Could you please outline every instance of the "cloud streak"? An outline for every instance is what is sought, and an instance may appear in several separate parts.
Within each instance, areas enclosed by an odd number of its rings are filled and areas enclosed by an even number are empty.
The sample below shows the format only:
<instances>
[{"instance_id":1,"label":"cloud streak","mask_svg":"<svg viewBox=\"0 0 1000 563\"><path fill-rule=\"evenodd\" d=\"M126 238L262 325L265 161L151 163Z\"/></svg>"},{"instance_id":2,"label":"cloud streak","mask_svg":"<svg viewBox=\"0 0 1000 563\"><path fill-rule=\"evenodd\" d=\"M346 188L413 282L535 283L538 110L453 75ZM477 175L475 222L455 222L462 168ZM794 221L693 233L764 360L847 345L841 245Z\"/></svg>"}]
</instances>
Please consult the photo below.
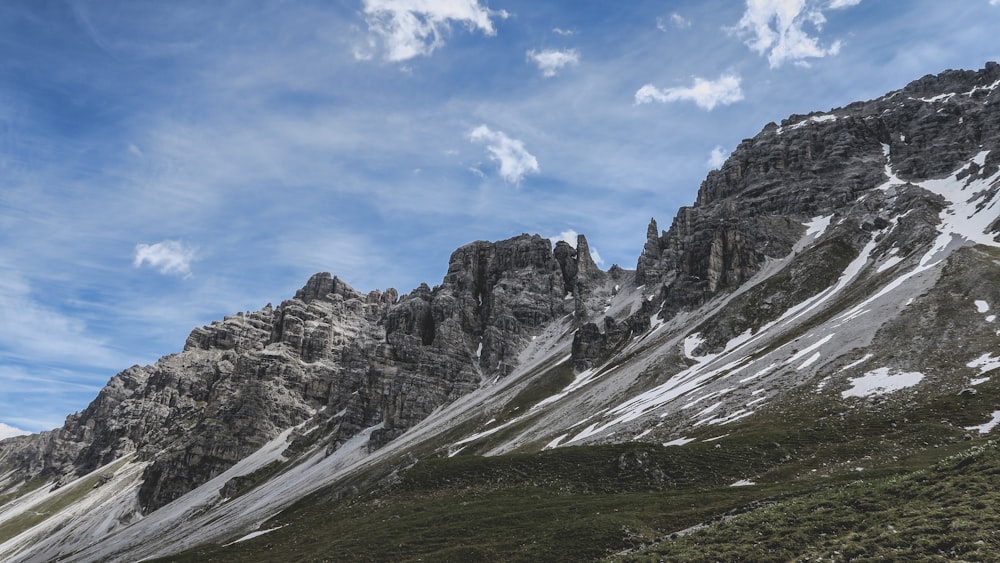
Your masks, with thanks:
<instances>
[{"instance_id":1,"label":"cloud streak","mask_svg":"<svg viewBox=\"0 0 1000 563\"><path fill-rule=\"evenodd\" d=\"M537 159L525 149L523 142L509 137L503 131L494 131L484 124L472 130L468 135L469 140L476 143L485 143L491 159L499 163L500 167L499 171L502 178L508 183L519 184L526 174L539 172L539 167Z\"/></svg>"},{"instance_id":2,"label":"cloud streak","mask_svg":"<svg viewBox=\"0 0 1000 563\"><path fill-rule=\"evenodd\" d=\"M662 89L650 84L646 84L635 93L635 104L640 105L654 102L667 103L681 101L691 101L703 109L710 111L718 105L728 105L744 99L740 77L732 74L723 74L715 81L696 77L692 86Z\"/></svg>"}]
</instances>

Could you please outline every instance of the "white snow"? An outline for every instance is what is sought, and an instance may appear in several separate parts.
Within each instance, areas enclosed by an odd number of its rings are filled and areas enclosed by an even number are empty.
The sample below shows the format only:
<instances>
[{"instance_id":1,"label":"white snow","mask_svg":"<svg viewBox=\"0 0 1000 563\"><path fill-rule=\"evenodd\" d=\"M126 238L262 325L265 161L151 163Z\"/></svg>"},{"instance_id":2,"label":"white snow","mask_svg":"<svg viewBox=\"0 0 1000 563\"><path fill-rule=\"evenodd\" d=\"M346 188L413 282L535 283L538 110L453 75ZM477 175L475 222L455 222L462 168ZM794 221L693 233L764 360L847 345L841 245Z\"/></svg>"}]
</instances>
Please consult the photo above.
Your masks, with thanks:
<instances>
[{"instance_id":1,"label":"white snow","mask_svg":"<svg viewBox=\"0 0 1000 563\"><path fill-rule=\"evenodd\" d=\"M988 315L983 319L988 323L992 323L996 321L996 315Z\"/></svg>"},{"instance_id":2,"label":"white snow","mask_svg":"<svg viewBox=\"0 0 1000 563\"><path fill-rule=\"evenodd\" d=\"M891 372L889 368L884 367L867 372L863 376L856 378L850 378L852 388L842 392L842 397L866 397L885 394L916 385L924 378L924 374L917 372Z\"/></svg>"},{"instance_id":3,"label":"white snow","mask_svg":"<svg viewBox=\"0 0 1000 563\"><path fill-rule=\"evenodd\" d=\"M869 360L875 356L869 353L859 359L845 366L838 371L838 373L848 370L857 366Z\"/></svg>"},{"instance_id":4,"label":"white snow","mask_svg":"<svg viewBox=\"0 0 1000 563\"><path fill-rule=\"evenodd\" d=\"M978 368L981 374L1000 368L1000 358L994 357L989 353L985 353L965 365L971 368Z\"/></svg>"},{"instance_id":5,"label":"white snow","mask_svg":"<svg viewBox=\"0 0 1000 563\"><path fill-rule=\"evenodd\" d=\"M595 368L591 368L581 372L575 376L574 381L572 382L559 392L536 403L530 410L534 411L545 406L560 400L575 391L589 384L599 378L615 371L614 367L607 371L601 371Z\"/></svg>"},{"instance_id":6,"label":"white snow","mask_svg":"<svg viewBox=\"0 0 1000 563\"><path fill-rule=\"evenodd\" d=\"M719 401L708 407L704 409L695 415L694 414L694 418L700 418L712 412L722 405L724 401Z\"/></svg>"},{"instance_id":7,"label":"white snow","mask_svg":"<svg viewBox=\"0 0 1000 563\"><path fill-rule=\"evenodd\" d=\"M970 381L970 386L975 386L986 382L990 380L990 377L984 377L980 378L975 378Z\"/></svg>"},{"instance_id":8,"label":"white snow","mask_svg":"<svg viewBox=\"0 0 1000 563\"><path fill-rule=\"evenodd\" d=\"M741 479L731 484L730 487L734 487L751 486L756 484L756 483L750 480L745 479Z\"/></svg>"},{"instance_id":9,"label":"white snow","mask_svg":"<svg viewBox=\"0 0 1000 563\"><path fill-rule=\"evenodd\" d=\"M559 436L548 443L543 449L549 449L557 447L568 435L568 433Z\"/></svg>"},{"instance_id":10,"label":"white snow","mask_svg":"<svg viewBox=\"0 0 1000 563\"><path fill-rule=\"evenodd\" d=\"M739 383L744 383L765 375L776 368L779 364L775 362L750 376L740 379ZM764 390L759 390L754 392L755 394Z\"/></svg>"},{"instance_id":11,"label":"white snow","mask_svg":"<svg viewBox=\"0 0 1000 563\"><path fill-rule=\"evenodd\" d=\"M902 262L903 258L895 254L886 259L877 269L877 273L880 273L891 268L901 262Z\"/></svg>"},{"instance_id":12,"label":"white snow","mask_svg":"<svg viewBox=\"0 0 1000 563\"><path fill-rule=\"evenodd\" d=\"M876 300L896 289L913 276L939 265L953 250L970 242L995 247L1000 246L988 231L996 216L996 212L988 213L996 202L979 210L979 201L997 179L999 173L987 178L981 178L967 184L956 177L965 167L946 178L913 183L943 197L950 203L940 214L939 234L932 247L921 259L917 267L893 280L863 302L840 316L839 320L850 319L864 313L867 306ZM976 163L984 161L989 151L980 151L971 161ZM883 185L884 190L894 183L903 183L892 175L890 180ZM887 174L893 175L891 167L887 162ZM884 144L884 149L888 157L888 146Z\"/></svg>"},{"instance_id":13,"label":"white snow","mask_svg":"<svg viewBox=\"0 0 1000 563\"><path fill-rule=\"evenodd\" d=\"M816 352L808 359L796 368L796 370L801 370L811 365L821 358L821 352Z\"/></svg>"},{"instance_id":14,"label":"white snow","mask_svg":"<svg viewBox=\"0 0 1000 563\"><path fill-rule=\"evenodd\" d=\"M224 545L224 547L245 541L264 535L270 532L275 531L284 527L285 526L280 526L272 528L256 531L248 534L230 543Z\"/></svg>"},{"instance_id":15,"label":"white snow","mask_svg":"<svg viewBox=\"0 0 1000 563\"><path fill-rule=\"evenodd\" d=\"M974 303L979 313L983 314L989 311L991 309L987 301L981 300L976 300Z\"/></svg>"},{"instance_id":16,"label":"white snow","mask_svg":"<svg viewBox=\"0 0 1000 563\"><path fill-rule=\"evenodd\" d=\"M689 359L697 359L697 357L693 355L695 350L706 341L701 336L699 332L686 337L683 343L683 354Z\"/></svg>"},{"instance_id":17,"label":"white snow","mask_svg":"<svg viewBox=\"0 0 1000 563\"><path fill-rule=\"evenodd\" d=\"M892 168L891 161L891 154L890 145L883 143L882 145L883 152L886 162L884 169L885 174L888 178L886 182L876 188L883 191L888 190L891 186L905 184L906 182L898 177Z\"/></svg>"},{"instance_id":18,"label":"white snow","mask_svg":"<svg viewBox=\"0 0 1000 563\"><path fill-rule=\"evenodd\" d=\"M690 439L688 438L682 437L663 443L663 446L681 446L696 440L692 438Z\"/></svg>"},{"instance_id":19,"label":"white snow","mask_svg":"<svg viewBox=\"0 0 1000 563\"><path fill-rule=\"evenodd\" d=\"M829 227L833 214L826 216L818 216L813 218L808 222L803 225L807 228L805 236L822 235L826 230Z\"/></svg>"},{"instance_id":20,"label":"white snow","mask_svg":"<svg viewBox=\"0 0 1000 563\"><path fill-rule=\"evenodd\" d=\"M945 102L949 100L957 94L953 92L938 95L930 98L917 98L921 101L928 103L941 102Z\"/></svg>"},{"instance_id":21,"label":"white snow","mask_svg":"<svg viewBox=\"0 0 1000 563\"><path fill-rule=\"evenodd\" d=\"M814 343L800 351L791 357L786 363L791 364L797 362L806 356L814 352L834 338L837 333L833 333L826 336L822 339ZM799 367L799 369L805 367L818 359L818 358L810 358L806 363Z\"/></svg>"},{"instance_id":22,"label":"white snow","mask_svg":"<svg viewBox=\"0 0 1000 563\"><path fill-rule=\"evenodd\" d=\"M813 116L801 121L787 127L779 127L776 131L777 134L781 134L787 130L795 130L806 126L812 123L821 123L835 121L837 116L830 114L822 114L824 115Z\"/></svg>"},{"instance_id":23,"label":"white snow","mask_svg":"<svg viewBox=\"0 0 1000 563\"><path fill-rule=\"evenodd\" d=\"M449 447L451 448L464 445L479 439L493 434L518 422L525 418L527 415L525 414L508 421L507 422L493 428L473 434L456 442Z\"/></svg>"},{"instance_id":24,"label":"white snow","mask_svg":"<svg viewBox=\"0 0 1000 563\"><path fill-rule=\"evenodd\" d=\"M989 432L1000 423L1000 411L993 411L991 420L981 425L968 427L964 428L971 431L974 430L979 432L980 434L984 434Z\"/></svg>"}]
</instances>

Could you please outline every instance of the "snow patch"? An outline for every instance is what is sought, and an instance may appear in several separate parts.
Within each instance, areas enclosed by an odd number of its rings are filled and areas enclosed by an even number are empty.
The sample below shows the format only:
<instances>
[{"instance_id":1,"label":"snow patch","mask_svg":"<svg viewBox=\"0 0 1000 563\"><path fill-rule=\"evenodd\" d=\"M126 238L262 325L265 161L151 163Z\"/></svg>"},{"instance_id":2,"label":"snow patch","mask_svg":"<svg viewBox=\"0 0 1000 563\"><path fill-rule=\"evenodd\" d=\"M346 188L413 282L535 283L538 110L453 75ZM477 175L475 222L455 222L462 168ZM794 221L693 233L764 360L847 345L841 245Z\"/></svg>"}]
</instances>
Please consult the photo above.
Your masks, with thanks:
<instances>
[{"instance_id":1,"label":"snow patch","mask_svg":"<svg viewBox=\"0 0 1000 563\"><path fill-rule=\"evenodd\" d=\"M681 446L696 440L693 438L688 438L682 437L663 443L663 446Z\"/></svg>"},{"instance_id":2,"label":"snow patch","mask_svg":"<svg viewBox=\"0 0 1000 563\"><path fill-rule=\"evenodd\" d=\"M969 427L965 427L965 429L970 431L974 430L980 433L980 434L984 434L989 432L1000 423L1000 411L993 411L991 420L981 425L973 426Z\"/></svg>"},{"instance_id":3,"label":"snow patch","mask_svg":"<svg viewBox=\"0 0 1000 563\"><path fill-rule=\"evenodd\" d=\"M756 483L750 480L745 479L741 479L731 484L730 487L734 487L751 486L755 485Z\"/></svg>"},{"instance_id":4,"label":"snow patch","mask_svg":"<svg viewBox=\"0 0 1000 563\"><path fill-rule=\"evenodd\" d=\"M779 135L783 133L787 130L789 131L799 129L813 123L820 123L831 122L837 120L837 116L830 114L822 114L824 115L813 116L801 121L787 127L780 127L775 131Z\"/></svg>"},{"instance_id":5,"label":"snow patch","mask_svg":"<svg viewBox=\"0 0 1000 563\"><path fill-rule=\"evenodd\" d=\"M285 526L280 526L272 528L256 531L246 535L230 543L222 545L224 547L252 539L266 534L270 532L278 530Z\"/></svg>"},{"instance_id":6,"label":"snow patch","mask_svg":"<svg viewBox=\"0 0 1000 563\"><path fill-rule=\"evenodd\" d=\"M981 374L1000 368L1000 358L994 357L989 353L985 353L965 365L971 368L978 368Z\"/></svg>"},{"instance_id":7,"label":"snow patch","mask_svg":"<svg viewBox=\"0 0 1000 563\"><path fill-rule=\"evenodd\" d=\"M949 100L957 94L953 92L938 95L930 98L916 98L919 100L926 103L945 102Z\"/></svg>"},{"instance_id":8,"label":"snow patch","mask_svg":"<svg viewBox=\"0 0 1000 563\"><path fill-rule=\"evenodd\" d=\"M797 371L805 368L811 365L821 358L821 352L816 352L808 359L796 368Z\"/></svg>"},{"instance_id":9,"label":"snow patch","mask_svg":"<svg viewBox=\"0 0 1000 563\"><path fill-rule=\"evenodd\" d=\"M980 378L975 378L970 381L970 386L975 386L986 382L990 380L990 377L984 377Z\"/></svg>"},{"instance_id":10,"label":"snow patch","mask_svg":"<svg viewBox=\"0 0 1000 563\"><path fill-rule=\"evenodd\" d=\"M698 359L698 357L694 356L694 352L699 346L705 342L704 338L701 337L700 333L696 333L687 337L686 337L683 343L683 354L689 359Z\"/></svg>"},{"instance_id":11,"label":"snow patch","mask_svg":"<svg viewBox=\"0 0 1000 563\"><path fill-rule=\"evenodd\" d=\"M979 313L983 314L989 311L991 309L987 301L981 300L976 300L974 303Z\"/></svg>"},{"instance_id":12,"label":"snow patch","mask_svg":"<svg viewBox=\"0 0 1000 563\"><path fill-rule=\"evenodd\" d=\"M809 222L805 223L806 231L805 236L809 236L814 235L818 236L823 234L829 226L833 216L833 214L826 216L820 216L812 218Z\"/></svg>"},{"instance_id":13,"label":"snow patch","mask_svg":"<svg viewBox=\"0 0 1000 563\"><path fill-rule=\"evenodd\" d=\"M874 357L874 354L869 353L859 359L845 366L838 371L838 373L846 371L855 367L869 360Z\"/></svg>"},{"instance_id":14,"label":"snow patch","mask_svg":"<svg viewBox=\"0 0 1000 563\"><path fill-rule=\"evenodd\" d=\"M866 373L862 376L857 378L850 378L852 388L842 392L842 397L866 397L887 394L916 385L924 378L924 374L917 372L891 372L889 368L883 367Z\"/></svg>"},{"instance_id":15,"label":"snow patch","mask_svg":"<svg viewBox=\"0 0 1000 563\"><path fill-rule=\"evenodd\" d=\"M893 254L893 255L886 259L877 269L877 273L880 273L891 268L904 260L897 255Z\"/></svg>"},{"instance_id":16,"label":"snow patch","mask_svg":"<svg viewBox=\"0 0 1000 563\"><path fill-rule=\"evenodd\" d=\"M542 450L556 448L568 435L568 433L559 436L553 440L548 443Z\"/></svg>"}]
</instances>

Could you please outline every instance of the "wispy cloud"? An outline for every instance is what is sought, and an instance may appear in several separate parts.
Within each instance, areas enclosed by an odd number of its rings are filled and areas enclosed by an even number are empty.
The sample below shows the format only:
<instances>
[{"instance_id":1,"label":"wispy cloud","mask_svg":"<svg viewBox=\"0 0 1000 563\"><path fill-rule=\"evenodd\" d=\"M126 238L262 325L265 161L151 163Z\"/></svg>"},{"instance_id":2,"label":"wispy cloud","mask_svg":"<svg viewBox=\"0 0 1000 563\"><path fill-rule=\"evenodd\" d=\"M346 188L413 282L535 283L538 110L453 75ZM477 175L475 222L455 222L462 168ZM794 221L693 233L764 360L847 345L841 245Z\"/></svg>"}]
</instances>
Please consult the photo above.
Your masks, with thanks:
<instances>
[{"instance_id":1,"label":"wispy cloud","mask_svg":"<svg viewBox=\"0 0 1000 563\"><path fill-rule=\"evenodd\" d=\"M675 12L665 18L661 16L657 18L657 28L662 31L667 32L669 26L679 29L683 29L690 28L692 24L690 20Z\"/></svg>"},{"instance_id":2,"label":"wispy cloud","mask_svg":"<svg viewBox=\"0 0 1000 563\"><path fill-rule=\"evenodd\" d=\"M710 169L719 169L725 161L727 156L726 153L721 146L715 146L711 152L707 164Z\"/></svg>"},{"instance_id":3,"label":"wispy cloud","mask_svg":"<svg viewBox=\"0 0 1000 563\"><path fill-rule=\"evenodd\" d=\"M472 142L485 143L491 159L500 163L500 176L509 183L518 184L526 174L539 172L539 167L537 159L525 149L523 142L509 137L503 131L494 131L484 124L472 130L467 136Z\"/></svg>"},{"instance_id":4,"label":"wispy cloud","mask_svg":"<svg viewBox=\"0 0 1000 563\"><path fill-rule=\"evenodd\" d=\"M744 99L741 87L741 77L731 74L723 74L715 81L696 77L692 86L661 89L649 84L643 86L635 94L635 101L636 105L657 102L663 103L681 101L693 101L697 106L710 111L718 105L728 105Z\"/></svg>"},{"instance_id":5,"label":"wispy cloud","mask_svg":"<svg viewBox=\"0 0 1000 563\"><path fill-rule=\"evenodd\" d=\"M48 362L105 367L119 367L127 360L110 350L105 341L91 335L84 322L54 308L40 303L27 282L19 274L0 269L0 310L4 311L0 318L0 358L21 361L38 361L43 358Z\"/></svg>"},{"instance_id":6,"label":"wispy cloud","mask_svg":"<svg viewBox=\"0 0 1000 563\"><path fill-rule=\"evenodd\" d=\"M166 240L152 244L146 244L142 243L136 244L133 266L139 268L146 264L164 274L174 274L188 277L192 275L191 264L196 259L196 250L180 241L174 240Z\"/></svg>"},{"instance_id":7,"label":"wispy cloud","mask_svg":"<svg viewBox=\"0 0 1000 563\"><path fill-rule=\"evenodd\" d=\"M406 61L415 57L428 55L444 44L444 37L450 30L453 23L461 24L472 30L479 30L489 37L496 33L492 17L507 18L507 13L503 11L494 11L480 5L478 0L364 0L364 12L370 32L382 40L385 59L394 62ZM356 49L355 56L360 59L370 58L370 54Z\"/></svg>"},{"instance_id":8,"label":"wispy cloud","mask_svg":"<svg viewBox=\"0 0 1000 563\"><path fill-rule=\"evenodd\" d=\"M562 67L577 65L580 59L578 51L574 49L560 50L548 49L542 51L528 50L527 55L528 59L536 64L545 77L554 77Z\"/></svg>"},{"instance_id":9,"label":"wispy cloud","mask_svg":"<svg viewBox=\"0 0 1000 563\"><path fill-rule=\"evenodd\" d=\"M552 30L555 34L563 36L570 36L575 35L576 31L572 30L563 29L555 26Z\"/></svg>"},{"instance_id":10,"label":"wispy cloud","mask_svg":"<svg viewBox=\"0 0 1000 563\"><path fill-rule=\"evenodd\" d=\"M771 68L776 68L789 61L801 66L808 66L807 58L819 58L837 54L841 47L841 41L835 41L828 47L821 46L818 38L810 35L807 25L817 32L821 30L826 21L819 4L809 0L747 0L746 10L741 19L731 31L746 38L746 44L754 51L767 57ZM861 0L834 0L828 8L846 8L857 4Z\"/></svg>"}]
</instances>

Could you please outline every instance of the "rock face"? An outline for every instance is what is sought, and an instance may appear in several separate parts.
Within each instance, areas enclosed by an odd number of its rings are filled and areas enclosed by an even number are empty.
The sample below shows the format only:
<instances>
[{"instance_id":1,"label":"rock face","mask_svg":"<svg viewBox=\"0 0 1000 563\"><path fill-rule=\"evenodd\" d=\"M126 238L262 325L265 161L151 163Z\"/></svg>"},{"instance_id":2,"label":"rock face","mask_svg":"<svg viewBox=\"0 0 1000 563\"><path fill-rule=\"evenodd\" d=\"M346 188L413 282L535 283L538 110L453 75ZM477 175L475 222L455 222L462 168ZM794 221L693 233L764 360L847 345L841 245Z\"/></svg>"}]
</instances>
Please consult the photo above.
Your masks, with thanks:
<instances>
[{"instance_id":1,"label":"rock face","mask_svg":"<svg viewBox=\"0 0 1000 563\"><path fill-rule=\"evenodd\" d=\"M85 473L130 452L149 462L138 499L144 512L152 511L224 471L292 425L320 426L330 452L363 429L372 429L369 446L372 450L387 443L440 406L476 388L485 378L504 377L516 363L519 352L540 327L571 313L586 321L587 297L607 277L592 261L585 237L580 236L576 248L540 237L524 235L500 242L474 242L453 252L443 283L433 289L424 284L401 298L394 289L364 294L326 273L316 274L288 301L251 313L235 315L192 331L182 351L147 367L134 366L116 375L85 410L69 417L62 429L5 443L0 460L23 476L56 476ZM304 434L291 443L294 450L317 438Z\"/></svg>"},{"instance_id":2,"label":"rock face","mask_svg":"<svg viewBox=\"0 0 1000 563\"><path fill-rule=\"evenodd\" d=\"M742 141L721 169L710 172L700 188L695 206L681 208L668 230L658 235L655 220L650 223L645 246L637 264L636 281L664 302L664 317L699 306L714 295L737 288L759 271L767 259L786 256L803 232L802 223L846 209L862 194L885 181L888 154L893 168L901 178L930 178L950 172L1000 137L1000 112L990 111L988 99L997 99L1000 65L989 63L981 71L950 71L916 80L899 91L870 102L859 102L824 113L791 116L779 125L769 124L756 137ZM1000 155L993 151L984 164L986 176L1000 164Z\"/></svg>"}]
</instances>

